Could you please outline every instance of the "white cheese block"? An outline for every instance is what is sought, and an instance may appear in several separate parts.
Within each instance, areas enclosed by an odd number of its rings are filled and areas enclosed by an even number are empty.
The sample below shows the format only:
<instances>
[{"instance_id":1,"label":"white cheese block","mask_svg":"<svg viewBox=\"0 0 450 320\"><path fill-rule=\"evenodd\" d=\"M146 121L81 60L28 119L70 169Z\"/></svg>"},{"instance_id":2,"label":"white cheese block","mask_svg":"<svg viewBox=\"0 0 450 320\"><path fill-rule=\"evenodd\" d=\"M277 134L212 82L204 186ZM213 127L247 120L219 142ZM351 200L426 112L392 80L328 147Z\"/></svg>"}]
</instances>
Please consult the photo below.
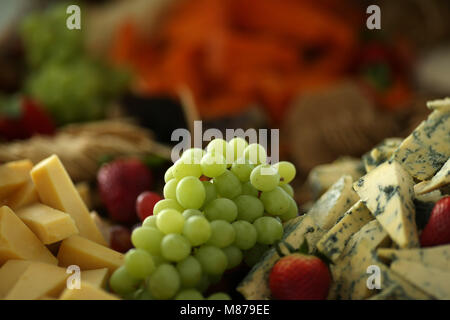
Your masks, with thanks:
<instances>
[{"instance_id":1,"label":"white cheese block","mask_svg":"<svg viewBox=\"0 0 450 320\"><path fill-rule=\"evenodd\" d=\"M445 186L450 184L450 157L442 168L441 168L431 180L427 181L423 181L419 183L414 186L414 190L416 195L421 195L427 193Z\"/></svg>"},{"instance_id":2,"label":"white cheese block","mask_svg":"<svg viewBox=\"0 0 450 320\"><path fill-rule=\"evenodd\" d=\"M384 163L363 177L354 184L354 188L365 204L387 232L394 242L401 248L414 247L419 247L418 234L415 219L415 207L413 203L414 195L413 187L414 183L411 177L397 161L389 161Z\"/></svg>"},{"instance_id":3,"label":"white cheese block","mask_svg":"<svg viewBox=\"0 0 450 320\"><path fill-rule=\"evenodd\" d=\"M432 112L426 121L424 121L404 140L398 149L394 152L394 159L402 165L410 175L420 180L426 180L433 176L444 164L450 156L450 109L443 107Z\"/></svg>"}]
</instances>

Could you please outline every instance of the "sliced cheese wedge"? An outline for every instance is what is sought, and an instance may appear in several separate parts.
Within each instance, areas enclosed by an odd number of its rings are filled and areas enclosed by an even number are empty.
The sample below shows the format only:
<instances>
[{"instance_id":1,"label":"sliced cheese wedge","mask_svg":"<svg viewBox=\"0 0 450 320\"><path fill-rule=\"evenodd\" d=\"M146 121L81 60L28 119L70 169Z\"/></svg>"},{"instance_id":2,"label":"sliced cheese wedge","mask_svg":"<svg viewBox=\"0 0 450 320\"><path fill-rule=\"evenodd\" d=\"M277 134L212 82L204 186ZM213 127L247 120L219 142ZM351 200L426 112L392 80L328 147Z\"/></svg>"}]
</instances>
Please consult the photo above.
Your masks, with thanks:
<instances>
[{"instance_id":1,"label":"sliced cheese wedge","mask_svg":"<svg viewBox=\"0 0 450 320\"><path fill-rule=\"evenodd\" d=\"M435 190L450 184L450 157L442 168L441 168L431 180L427 181L423 181L419 183L414 186L414 190L416 195L420 195L431 192Z\"/></svg>"},{"instance_id":2,"label":"sliced cheese wedge","mask_svg":"<svg viewBox=\"0 0 450 320\"><path fill-rule=\"evenodd\" d=\"M81 274L81 280L99 288L105 288L107 283L108 277L108 272L109 272L108 268L101 268L103 269L98 269L82 271Z\"/></svg>"},{"instance_id":3,"label":"sliced cheese wedge","mask_svg":"<svg viewBox=\"0 0 450 320\"><path fill-rule=\"evenodd\" d=\"M39 198L36 190L34 184L30 178L27 182L10 196L6 199L5 204L13 210L16 210L28 205L38 202Z\"/></svg>"},{"instance_id":4,"label":"sliced cheese wedge","mask_svg":"<svg viewBox=\"0 0 450 320\"><path fill-rule=\"evenodd\" d=\"M82 281L79 289L70 289L66 288L60 297L60 300L121 300L116 296L111 294L87 282Z\"/></svg>"},{"instance_id":5,"label":"sliced cheese wedge","mask_svg":"<svg viewBox=\"0 0 450 320\"><path fill-rule=\"evenodd\" d=\"M0 200L2 200L9 196L18 189L25 184L26 184L30 176L30 171L33 167L33 163L29 160L22 160L18 161L9 162L0 166Z\"/></svg>"},{"instance_id":6,"label":"sliced cheese wedge","mask_svg":"<svg viewBox=\"0 0 450 320\"><path fill-rule=\"evenodd\" d=\"M397 161L390 161L384 163L363 177L354 184L354 188L361 198L361 199L380 223L386 230L394 242L398 244L401 248L415 247L419 246L418 234L415 219L415 207L413 203L414 195L413 187L414 183L411 177Z\"/></svg>"},{"instance_id":7,"label":"sliced cheese wedge","mask_svg":"<svg viewBox=\"0 0 450 320\"><path fill-rule=\"evenodd\" d=\"M27 269L32 263L32 261L22 260L8 260L0 269L0 299L4 299L4 298L8 293L21 276Z\"/></svg>"}]
</instances>

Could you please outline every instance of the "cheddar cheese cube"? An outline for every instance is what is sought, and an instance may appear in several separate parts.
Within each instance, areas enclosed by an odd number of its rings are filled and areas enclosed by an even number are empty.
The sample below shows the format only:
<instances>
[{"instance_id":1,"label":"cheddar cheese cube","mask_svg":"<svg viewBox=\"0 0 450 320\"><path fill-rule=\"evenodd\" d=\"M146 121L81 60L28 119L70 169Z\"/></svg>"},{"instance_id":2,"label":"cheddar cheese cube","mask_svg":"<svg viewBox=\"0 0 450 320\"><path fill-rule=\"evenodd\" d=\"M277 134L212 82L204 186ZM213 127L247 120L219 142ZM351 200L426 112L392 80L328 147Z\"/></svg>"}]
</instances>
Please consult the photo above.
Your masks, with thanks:
<instances>
[{"instance_id":1,"label":"cheddar cheese cube","mask_svg":"<svg viewBox=\"0 0 450 320\"><path fill-rule=\"evenodd\" d=\"M55 154L37 164L31 171L31 176L40 198L41 202L51 207L67 213L73 218L81 236L96 242L102 245L107 245L106 242L98 228L90 216L88 209L80 196L68 174L60 160Z\"/></svg>"},{"instance_id":2,"label":"cheddar cheese cube","mask_svg":"<svg viewBox=\"0 0 450 320\"><path fill-rule=\"evenodd\" d=\"M13 210L16 210L28 205L38 202L39 198L34 184L30 178L26 183L22 186L9 197L6 199L5 204Z\"/></svg>"},{"instance_id":3,"label":"cheddar cheese cube","mask_svg":"<svg viewBox=\"0 0 450 320\"><path fill-rule=\"evenodd\" d=\"M45 296L56 297L61 293L66 285L66 280L69 275L64 268L61 268L53 265L37 262L31 262L3 299L7 300L35 300Z\"/></svg>"},{"instance_id":4,"label":"cheddar cheese cube","mask_svg":"<svg viewBox=\"0 0 450 320\"><path fill-rule=\"evenodd\" d=\"M4 206L0 208L0 265L11 259L16 259L38 261L57 265L57 260L39 239L20 219L9 207Z\"/></svg>"},{"instance_id":5,"label":"cheddar cheese cube","mask_svg":"<svg viewBox=\"0 0 450 320\"><path fill-rule=\"evenodd\" d=\"M82 271L81 274L81 280L99 288L105 288L107 283L109 270L106 268L101 268L103 269L98 269Z\"/></svg>"},{"instance_id":6,"label":"cheddar cheese cube","mask_svg":"<svg viewBox=\"0 0 450 320\"><path fill-rule=\"evenodd\" d=\"M20 161L15 161L0 165L0 199L3 199L7 197L22 186L28 181L30 172L34 164L29 160L22 160Z\"/></svg>"},{"instance_id":7,"label":"cheddar cheese cube","mask_svg":"<svg viewBox=\"0 0 450 320\"><path fill-rule=\"evenodd\" d=\"M39 203L33 205L23 208L17 211L18 216L35 234L44 244L51 244L62 240L79 232L73 220L70 215L61 211Z\"/></svg>"},{"instance_id":8,"label":"cheddar cheese cube","mask_svg":"<svg viewBox=\"0 0 450 320\"><path fill-rule=\"evenodd\" d=\"M90 270L94 269L107 268L110 274L124 263L124 255L107 247L101 245L88 239L82 237L78 235L74 235L62 241L57 257L60 266L78 265L83 270Z\"/></svg>"},{"instance_id":9,"label":"cheddar cheese cube","mask_svg":"<svg viewBox=\"0 0 450 320\"><path fill-rule=\"evenodd\" d=\"M79 289L72 289L66 288L60 297L60 300L120 300L119 298L89 283L82 281Z\"/></svg>"}]
</instances>

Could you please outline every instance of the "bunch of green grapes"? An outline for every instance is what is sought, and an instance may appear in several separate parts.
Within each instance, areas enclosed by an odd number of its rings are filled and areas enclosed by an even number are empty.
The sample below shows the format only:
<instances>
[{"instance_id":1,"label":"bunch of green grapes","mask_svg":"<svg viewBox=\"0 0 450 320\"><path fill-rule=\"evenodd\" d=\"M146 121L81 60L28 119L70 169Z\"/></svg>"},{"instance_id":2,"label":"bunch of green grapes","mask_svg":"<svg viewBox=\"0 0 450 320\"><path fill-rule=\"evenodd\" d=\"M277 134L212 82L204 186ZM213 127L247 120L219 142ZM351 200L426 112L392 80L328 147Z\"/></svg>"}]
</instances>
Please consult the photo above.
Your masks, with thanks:
<instances>
[{"instance_id":1,"label":"bunch of green grapes","mask_svg":"<svg viewBox=\"0 0 450 320\"><path fill-rule=\"evenodd\" d=\"M204 299L203 295L211 283L219 280L225 271L239 266L243 262L253 266L268 248L283 237L283 227L282 223L296 217L298 213L297 205L293 198L293 190L288 183L295 177L296 169L290 162L280 162L272 166L266 163L267 156L264 148L257 144L248 145L244 139L234 138L228 142L221 139L216 139L210 142L206 150L196 148L185 151L181 157L165 174L164 199L155 204L154 215L147 218L141 227L134 230L132 234L132 241L135 248L127 252L124 266L115 271L110 280L111 289L126 298L137 299ZM208 298L229 298L226 294L218 293Z\"/></svg>"},{"instance_id":2,"label":"bunch of green grapes","mask_svg":"<svg viewBox=\"0 0 450 320\"><path fill-rule=\"evenodd\" d=\"M104 63L91 57L86 53L83 42L83 30L69 30L66 26L67 13L66 9L69 4L53 6L42 12L32 14L23 21L21 32L21 38L24 46L26 59L30 70L30 75L25 82L25 92L41 103L50 113L57 124L61 125L73 122L91 121L102 118L109 103L113 98L122 92L128 82L128 74L124 71L111 68Z\"/></svg>"}]
</instances>

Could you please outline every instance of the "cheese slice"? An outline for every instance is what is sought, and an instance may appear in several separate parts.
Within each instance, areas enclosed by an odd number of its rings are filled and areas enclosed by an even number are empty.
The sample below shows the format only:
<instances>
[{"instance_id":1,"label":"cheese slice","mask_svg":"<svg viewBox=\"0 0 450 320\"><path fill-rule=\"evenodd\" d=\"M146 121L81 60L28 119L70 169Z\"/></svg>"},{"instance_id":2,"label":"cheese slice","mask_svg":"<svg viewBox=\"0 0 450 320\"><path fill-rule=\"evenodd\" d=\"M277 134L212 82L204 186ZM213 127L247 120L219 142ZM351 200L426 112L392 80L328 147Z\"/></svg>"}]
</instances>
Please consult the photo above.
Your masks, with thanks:
<instances>
[{"instance_id":1,"label":"cheese slice","mask_svg":"<svg viewBox=\"0 0 450 320\"><path fill-rule=\"evenodd\" d=\"M415 194L418 195L424 194L440 188L450 184L450 157L442 168L441 168L431 180L427 181L423 181L420 183L415 185L414 188Z\"/></svg>"},{"instance_id":2,"label":"cheese slice","mask_svg":"<svg viewBox=\"0 0 450 320\"><path fill-rule=\"evenodd\" d=\"M400 145L404 139L398 138L387 138L369 152L362 156L363 161L366 172L370 172L371 171L381 164L391 159L394 152Z\"/></svg>"},{"instance_id":3,"label":"cheese slice","mask_svg":"<svg viewBox=\"0 0 450 320\"><path fill-rule=\"evenodd\" d=\"M72 218L68 214L39 203L18 210L17 213L18 217L27 225L44 244L51 244L62 240L68 237L78 233L78 231Z\"/></svg>"},{"instance_id":4,"label":"cheese slice","mask_svg":"<svg viewBox=\"0 0 450 320\"><path fill-rule=\"evenodd\" d=\"M18 161L15 161L0 165L0 200L4 199L9 196L18 189L25 184L26 184L29 178L30 171L33 167L33 163L29 160L22 160Z\"/></svg>"},{"instance_id":5,"label":"cheese slice","mask_svg":"<svg viewBox=\"0 0 450 320\"><path fill-rule=\"evenodd\" d=\"M354 191L352 187L353 180L351 176L344 175L325 193L324 193L308 212L308 215L312 217L318 227L326 231L332 228L350 207L360 199Z\"/></svg>"},{"instance_id":6,"label":"cheese slice","mask_svg":"<svg viewBox=\"0 0 450 320\"><path fill-rule=\"evenodd\" d=\"M85 237L102 245L108 245L95 223L92 219L86 206L76 189L67 172L59 159L55 154L37 164L31 171L31 176L38 192L41 202L51 207L67 213L73 218L81 236Z\"/></svg>"},{"instance_id":7,"label":"cheese slice","mask_svg":"<svg viewBox=\"0 0 450 320\"><path fill-rule=\"evenodd\" d=\"M38 202L39 198L36 190L31 178L27 182L10 196L6 200L4 204L9 207L13 210L16 210L28 205Z\"/></svg>"},{"instance_id":8,"label":"cheese slice","mask_svg":"<svg viewBox=\"0 0 450 320\"><path fill-rule=\"evenodd\" d=\"M374 218L365 205L360 201L359 201L351 207L344 215L342 219L321 238L317 245L318 250L332 261L336 261L341 255L350 238L366 224Z\"/></svg>"},{"instance_id":9,"label":"cheese slice","mask_svg":"<svg viewBox=\"0 0 450 320\"><path fill-rule=\"evenodd\" d=\"M92 205L91 199L90 194L91 196L91 191L88 183L86 182L80 182L75 185L75 186L81 198L85 204L88 209L90 209Z\"/></svg>"},{"instance_id":10,"label":"cheese slice","mask_svg":"<svg viewBox=\"0 0 450 320\"><path fill-rule=\"evenodd\" d=\"M428 248L414 249L406 249L400 250L385 248L380 249L376 252L380 258L392 261L399 260L405 260L409 261L418 262L426 266L446 270L450 270L450 245L442 245Z\"/></svg>"},{"instance_id":11,"label":"cheese slice","mask_svg":"<svg viewBox=\"0 0 450 320\"><path fill-rule=\"evenodd\" d=\"M421 289L430 295L438 299L450 300L450 272L439 269L428 267L420 263L404 260L396 260L391 265L391 269L399 274L408 281Z\"/></svg>"},{"instance_id":12,"label":"cheese slice","mask_svg":"<svg viewBox=\"0 0 450 320\"><path fill-rule=\"evenodd\" d=\"M4 299L4 298L21 276L27 269L32 263L31 261L23 260L8 260L0 269L0 299Z\"/></svg>"},{"instance_id":13,"label":"cheese slice","mask_svg":"<svg viewBox=\"0 0 450 320\"><path fill-rule=\"evenodd\" d=\"M108 268L110 274L124 263L124 255L107 247L100 245L97 243L77 235L74 235L62 241L59 249L58 256L59 265L64 266L77 265L83 270L88 270L104 268Z\"/></svg>"},{"instance_id":14,"label":"cheese slice","mask_svg":"<svg viewBox=\"0 0 450 320\"><path fill-rule=\"evenodd\" d=\"M4 206L0 208L0 265L11 259L17 259L39 261L51 264L57 264L57 260L37 237L16 215L10 208Z\"/></svg>"},{"instance_id":15,"label":"cheese slice","mask_svg":"<svg viewBox=\"0 0 450 320\"><path fill-rule=\"evenodd\" d=\"M413 187L414 183L411 177L402 167L397 161L390 161L384 163L369 173L354 184L354 188L369 209L375 217L386 230L394 242L402 248L415 247L419 246L418 234L415 219L415 207L413 203L414 195Z\"/></svg>"},{"instance_id":16,"label":"cheese slice","mask_svg":"<svg viewBox=\"0 0 450 320\"><path fill-rule=\"evenodd\" d=\"M433 176L444 164L450 156L450 111L447 107L433 111L429 116L428 119L422 122L401 144L394 154L394 159L400 163L411 176L420 180L426 180Z\"/></svg>"},{"instance_id":17,"label":"cheese slice","mask_svg":"<svg viewBox=\"0 0 450 320\"><path fill-rule=\"evenodd\" d=\"M45 296L58 296L66 285L66 280L69 275L64 268L61 268L56 266L38 262L34 262L29 265L6 295L4 299L7 300L35 300Z\"/></svg>"},{"instance_id":18,"label":"cheese slice","mask_svg":"<svg viewBox=\"0 0 450 320\"><path fill-rule=\"evenodd\" d=\"M89 283L94 286L100 288L105 288L107 283L109 270L106 268L101 268L103 269L86 270L81 272L81 281L83 281Z\"/></svg>"},{"instance_id":19,"label":"cheese slice","mask_svg":"<svg viewBox=\"0 0 450 320\"><path fill-rule=\"evenodd\" d=\"M119 298L87 282L82 281L80 289L70 289L66 288L60 297L60 300L120 300Z\"/></svg>"},{"instance_id":20,"label":"cheese slice","mask_svg":"<svg viewBox=\"0 0 450 320\"><path fill-rule=\"evenodd\" d=\"M450 111L450 99L448 96L447 98L430 101L427 102L427 107L432 110Z\"/></svg>"}]
</instances>

